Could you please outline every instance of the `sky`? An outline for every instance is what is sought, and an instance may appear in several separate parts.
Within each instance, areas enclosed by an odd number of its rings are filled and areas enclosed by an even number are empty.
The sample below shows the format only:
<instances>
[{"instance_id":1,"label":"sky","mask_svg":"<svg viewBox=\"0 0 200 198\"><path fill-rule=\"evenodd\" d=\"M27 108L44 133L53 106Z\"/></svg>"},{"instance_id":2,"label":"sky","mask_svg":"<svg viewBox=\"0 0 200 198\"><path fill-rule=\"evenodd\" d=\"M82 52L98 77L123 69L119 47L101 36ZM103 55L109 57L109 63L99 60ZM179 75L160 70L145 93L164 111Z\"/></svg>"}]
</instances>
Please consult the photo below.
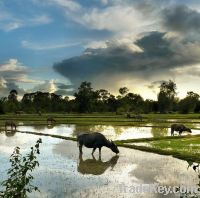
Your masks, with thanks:
<instances>
[{"instance_id":1,"label":"sky","mask_svg":"<svg viewBox=\"0 0 200 198\"><path fill-rule=\"evenodd\" d=\"M90 81L95 89L106 89L117 95L120 87L128 87L131 92L140 94L145 98L156 99L160 83L164 81L173 80L177 85L177 91L180 98L186 97L187 91L193 91L200 94L199 82L200 78L200 0L194 0L74 0L0 0L0 97L7 96L11 89L16 89L21 97L26 92L43 91L64 95L72 95L82 81Z\"/></svg>"}]
</instances>

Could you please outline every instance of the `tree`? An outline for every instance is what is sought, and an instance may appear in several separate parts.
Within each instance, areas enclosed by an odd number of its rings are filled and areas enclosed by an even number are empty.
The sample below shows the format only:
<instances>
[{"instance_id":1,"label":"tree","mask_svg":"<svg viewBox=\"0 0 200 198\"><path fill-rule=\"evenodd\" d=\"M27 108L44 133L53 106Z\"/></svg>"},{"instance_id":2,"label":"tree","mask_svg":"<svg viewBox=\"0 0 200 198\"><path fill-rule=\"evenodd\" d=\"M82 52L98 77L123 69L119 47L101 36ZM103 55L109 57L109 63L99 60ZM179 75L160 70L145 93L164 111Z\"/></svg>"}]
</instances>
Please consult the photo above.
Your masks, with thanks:
<instances>
[{"instance_id":1,"label":"tree","mask_svg":"<svg viewBox=\"0 0 200 198\"><path fill-rule=\"evenodd\" d=\"M14 89L12 90L11 90L8 96L8 99L5 106L6 107L6 111L11 112L15 112L19 107L19 103L17 99L18 92Z\"/></svg>"},{"instance_id":2,"label":"tree","mask_svg":"<svg viewBox=\"0 0 200 198\"><path fill-rule=\"evenodd\" d=\"M123 87L119 89L119 92L122 96L128 93L129 91L130 90L126 87Z\"/></svg>"},{"instance_id":3,"label":"tree","mask_svg":"<svg viewBox=\"0 0 200 198\"><path fill-rule=\"evenodd\" d=\"M175 100L176 92L176 85L173 81L169 80L168 82L162 82L160 86L160 91L158 95L158 104L159 110L161 113L165 113L173 110L173 104Z\"/></svg>"},{"instance_id":4,"label":"tree","mask_svg":"<svg viewBox=\"0 0 200 198\"><path fill-rule=\"evenodd\" d=\"M74 94L75 98L75 102L77 107L77 111L81 113L92 112L94 109L94 104L96 101L98 97L97 93L93 91L93 87L92 89L91 84L92 83L84 81L86 82L82 82L79 88L78 87L78 92L77 92Z\"/></svg>"},{"instance_id":5,"label":"tree","mask_svg":"<svg viewBox=\"0 0 200 198\"><path fill-rule=\"evenodd\" d=\"M179 105L179 110L181 113L185 113L194 112L199 102L199 96L198 94L191 91L189 92L187 92L187 96L184 99L180 100L179 104L178 107Z\"/></svg>"}]
</instances>

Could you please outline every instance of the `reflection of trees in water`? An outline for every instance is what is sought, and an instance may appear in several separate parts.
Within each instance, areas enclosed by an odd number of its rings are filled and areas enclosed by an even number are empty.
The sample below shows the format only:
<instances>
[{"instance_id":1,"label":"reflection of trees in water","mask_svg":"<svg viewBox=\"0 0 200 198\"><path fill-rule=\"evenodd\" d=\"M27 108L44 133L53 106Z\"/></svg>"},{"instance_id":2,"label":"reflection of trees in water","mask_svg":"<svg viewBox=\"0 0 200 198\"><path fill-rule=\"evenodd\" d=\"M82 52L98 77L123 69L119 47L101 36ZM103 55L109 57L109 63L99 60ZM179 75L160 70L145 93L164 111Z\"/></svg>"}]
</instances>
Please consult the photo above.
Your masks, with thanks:
<instances>
[{"instance_id":1,"label":"reflection of trees in water","mask_svg":"<svg viewBox=\"0 0 200 198\"><path fill-rule=\"evenodd\" d=\"M110 167L111 167L111 171L117 163L119 156L117 155L114 156L109 160L105 162L104 163L101 159L101 155L97 161L93 155L93 159L89 159L83 160L82 155L80 155L79 158L78 171L79 172L83 174L101 175L102 174Z\"/></svg>"},{"instance_id":2,"label":"reflection of trees in water","mask_svg":"<svg viewBox=\"0 0 200 198\"><path fill-rule=\"evenodd\" d=\"M72 136L76 136L82 133L91 132L90 129L91 125L75 125L72 135Z\"/></svg>"},{"instance_id":3,"label":"reflection of trees in water","mask_svg":"<svg viewBox=\"0 0 200 198\"><path fill-rule=\"evenodd\" d=\"M168 132L168 128L162 128L156 127L152 127L151 129L151 133L153 137L160 137L167 136Z\"/></svg>"},{"instance_id":4,"label":"reflection of trees in water","mask_svg":"<svg viewBox=\"0 0 200 198\"><path fill-rule=\"evenodd\" d=\"M39 130L44 130L46 126L44 125L33 125L33 127L36 131Z\"/></svg>"},{"instance_id":5,"label":"reflection of trees in water","mask_svg":"<svg viewBox=\"0 0 200 198\"><path fill-rule=\"evenodd\" d=\"M126 128L130 128L128 127L115 126L107 125L76 125L75 130L73 132L73 136L76 136L81 133L88 132L100 132L104 134L105 135L109 135L107 136L111 135L112 136L119 135L124 132Z\"/></svg>"}]
</instances>

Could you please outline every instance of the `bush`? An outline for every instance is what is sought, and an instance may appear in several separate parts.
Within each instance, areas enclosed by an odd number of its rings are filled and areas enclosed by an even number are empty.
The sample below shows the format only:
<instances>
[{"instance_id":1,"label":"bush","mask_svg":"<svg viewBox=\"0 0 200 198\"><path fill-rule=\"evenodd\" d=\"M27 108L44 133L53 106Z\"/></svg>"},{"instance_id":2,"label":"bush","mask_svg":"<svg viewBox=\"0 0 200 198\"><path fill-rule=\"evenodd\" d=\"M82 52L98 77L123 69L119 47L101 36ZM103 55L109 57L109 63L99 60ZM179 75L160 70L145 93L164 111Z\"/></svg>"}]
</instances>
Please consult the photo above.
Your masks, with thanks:
<instances>
[{"instance_id":1,"label":"bush","mask_svg":"<svg viewBox=\"0 0 200 198\"><path fill-rule=\"evenodd\" d=\"M30 193L34 190L35 191L39 191L38 187L32 185L31 183L34 178L30 173L34 170L36 166L39 166L39 162L37 160L37 155L40 154L39 147L40 143L42 143L42 139L38 139L35 146L30 148L31 149L30 153L29 153L24 156L20 153L20 148L18 147L15 148L13 154L10 156L11 168L7 171L8 179L2 182L1 185L5 187L5 191L2 192L2 196L1 194L0 197L7 198L23 198L27 197L27 192Z\"/></svg>"}]
</instances>

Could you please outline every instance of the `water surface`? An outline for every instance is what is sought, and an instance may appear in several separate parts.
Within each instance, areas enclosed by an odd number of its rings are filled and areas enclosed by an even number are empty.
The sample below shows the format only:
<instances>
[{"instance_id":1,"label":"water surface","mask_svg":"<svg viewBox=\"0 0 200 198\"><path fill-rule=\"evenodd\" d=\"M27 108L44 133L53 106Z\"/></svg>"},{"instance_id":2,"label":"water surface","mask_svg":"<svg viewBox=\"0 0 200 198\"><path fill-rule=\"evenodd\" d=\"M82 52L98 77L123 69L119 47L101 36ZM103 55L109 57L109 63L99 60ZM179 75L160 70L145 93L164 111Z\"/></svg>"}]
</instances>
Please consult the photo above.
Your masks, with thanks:
<instances>
[{"instance_id":1,"label":"water surface","mask_svg":"<svg viewBox=\"0 0 200 198\"><path fill-rule=\"evenodd\" d=\"M40 132L50 134L54 134L66 136L71 137L76 137L78 134L86 132L99 132L103 134L109 139L115 140L119 140L141 138L159 137L170 136L170 128L150 127L149 126L145 127L122 126L102 125L74 125L60 124L62 125L48 126L20 126L19 125L18 130L23 131L29 131ZM194 129L193 128L192 133L193 135L200 134L200 130ZM189 133L185 132L181 135L186 135ZM179 134L175 132L175 136Z\"/></svg>"},{"instance_id":2,"label":"water surface","mask_svg":"<svg viewBox=\"0 0 200 198\"><path fill-rule=\"evenodd\" d=\"M164 156L150 153L143 152L131 149L120 148L120 154L117 156L107 148L103 148L101 157L100 159L97 150L93 159L91 153L91 149L84 148L82 158L79 154L76 142L62 140L49 137L42 137L43 142L41 146L41 154L39 157L40 166L34 172L35 179L34 184L38 186L41 192L31 194L31 197L57 197L61 198L68 197L89 197L93 198L98 197L102 198L109 197L151 197L155 198L160 197L178 197L173 194L166 196L159 194L152 193L148 194L143 193L138 195L131 192L124 192L121 187L126 186L128 190L132 186L136 186L142 184L152 184L156 183L160 185L170 186L189 185L196 185L199 181L198 176L192 168L188 168L188 163L184 161L168 156ZM6 178L6 170L8 169L9 165L8 159L15 146L20 146L22 152L27 152L32 144L33 146L38 138L38 136L17 133L9 137L2 133L0 136L0 160L2 165L0 167L0 181Z\"/></svg>"}]
</instances>

